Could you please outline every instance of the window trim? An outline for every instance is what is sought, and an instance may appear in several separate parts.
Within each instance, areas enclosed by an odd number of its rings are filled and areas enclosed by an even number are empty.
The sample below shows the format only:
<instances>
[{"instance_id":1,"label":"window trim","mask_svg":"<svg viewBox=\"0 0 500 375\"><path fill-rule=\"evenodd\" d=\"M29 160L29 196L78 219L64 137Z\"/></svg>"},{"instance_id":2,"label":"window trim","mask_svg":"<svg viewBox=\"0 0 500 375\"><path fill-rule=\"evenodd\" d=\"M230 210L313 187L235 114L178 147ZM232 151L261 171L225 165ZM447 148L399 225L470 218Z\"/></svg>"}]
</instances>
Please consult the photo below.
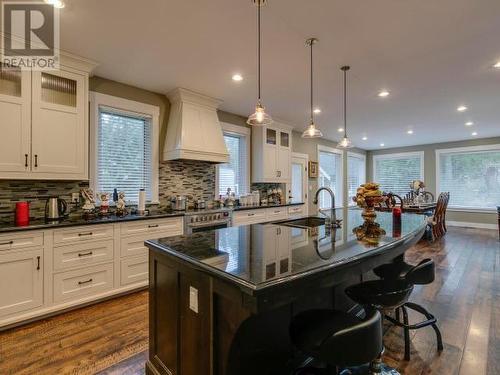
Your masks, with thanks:
<instances>
[{"instance_id":1,"label":"window trim","mask_svg":"<svg viewBox=\"0 0 500 375\"><path fill-rule=\"evenodd\" d=\"M351 157L358 158L362 160L364 165L364 178L365 184L367 181L367 158L366 154L361 153L352 151L347 151L347 166L346 170L347 174L346 184L347 188L347 195L349 192L348 180L349 176L349 169L348 165L349 161L349 157ZM348 206L356 206L355 202L349 199L349 196L347 196L348 204Z\"/></svg>"},{"instance_id":2,"label":"window trim","mask_svg":"<svg viewBox=\"0 0 500 375\"><path fill-rule=\"evenodd\" d=\"M96 174L97 168L97 129L99 122L99 107L106 107L119 112L133 116L146 116L151 118L151 123L152 129L151 135L152 143L151 147L152 155L152 159L151 163L152 169L151 178L152 184L151 189L152 199L146 203L151 204L159 204L159 122L160 108L156 106L127 99L91 91L89 94L90 104L90 155L89 172L90 178L89 185L96 194L97 182Z\"/></svg>"},{"instance_id":3,"label":"window trim","mask_svg":"<svg viewBox=\"0 0 500 375\"><path fill-rule=\"evenodd\" d=\"M318 172L318 176L316 184L318 190L319 188L319 179L320 157L320 151L332 153L340 155L340 166L341 164L340 173L340 194L335 194L335 200L337 204L336 208L344 208L344 151L339 149L319 144L317 147L317 154ZM317 207L319 212L319 201Z\"/></svg>"},{"instance_id":4,"label":"window trim","mask_svg":"<svg viewBox=\"0 0 500 375\"><path fill-rule=\"evenodd\" d=\"M250 171L251 164L250 166L251 153L250 142L251 131L249 128L242 126L224 122L220 122L221 127L223 135L228 134L237 136L245 138L245 145L247 153L246 164L246 179L248 183L248 189L250 190L251 186ZM214 196L218 198L219 186L219 165L215 169L215 187Z\"/></svg>"},{"instance_id":5,"label":"window trim","mask_svg":"<svg viewBox=\"0 0 500 375\"><path fill-rule=\"evenodd\" d=\"M435 152L436 174L435 176L436 184L436 194L439 195L440 193L440 158L441 154L454 153L472 152L491 151L500 151L500 144L489 144L491 145L467 146L454 148L450 148L436 149ZM465 212L478 213L496 213L496 208L481 208L466 206L449 205L448 208L449 211Z\"/></svg>"},{"instance_id":6,"label":"window trim","mask_svg":"<svg viewBox=\"0 0 500 375\"><path fill-rule=\"evenodd\" d=\"M376 168L376 161L382 159L397 159L407 157L415 156L419 156L421 161L420 166L420 180L425 181L425 151L415 151L413 152L391 153L374 155L372 162L373 178L374 182L378 182L378 178Z\"/></svg>"}]
</instances>

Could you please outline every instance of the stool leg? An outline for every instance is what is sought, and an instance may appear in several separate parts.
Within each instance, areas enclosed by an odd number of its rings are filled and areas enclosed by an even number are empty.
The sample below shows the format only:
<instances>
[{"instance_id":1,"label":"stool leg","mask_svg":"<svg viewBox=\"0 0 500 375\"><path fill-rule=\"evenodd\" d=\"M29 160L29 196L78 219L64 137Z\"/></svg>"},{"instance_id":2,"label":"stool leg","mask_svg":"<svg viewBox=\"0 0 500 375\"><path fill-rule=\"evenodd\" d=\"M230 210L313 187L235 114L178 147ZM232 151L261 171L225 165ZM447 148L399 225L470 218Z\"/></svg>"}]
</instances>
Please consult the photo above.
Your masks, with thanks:
<instances>
[{"instance_id":1,"label":"stool leg","mask_svg":"<svg viewBox=\"0 0 500 375\"><path fill-rule=\"evenodd\" d=\"M403 327L404 331L405 350L405 354L404 359L407 361L411 360L410 359L410 337L408 325L409 325L408 314L406 309L403 305L401 308L403 315L403 321L405 325L405 327Z\"/></svg>"},{"instance_id":2,"label":"stool leg","mask_svg":"<svg viewBox=\"0 0 500 375\"><path fill-rule=\"evenodd\" d=\"M395 316L397 321L400 322L400 313L399 309L401 308L397 307L399 308L396 308L395 312Z\"/></svg>"},{"instance_id":3,"label":"stool leg","mask_svg":"<svg viewBox=\"0 0 500 375\"><path fill-rule=\"evenodd\" d=\"M380 353L378 357L370 363L370 367L369 370L371 375L381 374L382 370L382 353Z\"/></svg>"}]
</instances>

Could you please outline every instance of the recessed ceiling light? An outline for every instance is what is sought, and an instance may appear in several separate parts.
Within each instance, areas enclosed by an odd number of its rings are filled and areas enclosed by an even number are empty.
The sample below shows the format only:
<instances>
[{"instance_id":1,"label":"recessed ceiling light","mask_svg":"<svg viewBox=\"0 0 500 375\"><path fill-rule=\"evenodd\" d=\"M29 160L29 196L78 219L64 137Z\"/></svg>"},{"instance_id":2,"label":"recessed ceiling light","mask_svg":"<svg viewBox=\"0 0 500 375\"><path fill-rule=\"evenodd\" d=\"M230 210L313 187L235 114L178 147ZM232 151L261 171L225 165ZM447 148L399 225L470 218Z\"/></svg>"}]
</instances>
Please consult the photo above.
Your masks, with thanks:
<instances>
[{"instance_id":1,"label":"recessed ceiling light","mask_svg":"<svg viewBox=\"0 0 500 375\"><path fill-rule=\"evenodd\" d=\"M384 143L380 143L380 146L383 147L386 145Z\"/></svg>"},{"instance_id":2,"label":"recessed ceiling light","mask_svg":"<svg viewBox=\"0 0 500 375\"><path fill-rule=\"evenodd\" d=\"M496 62L493 66L494 68L499 69L500 69L500 61Z\"/></svg>"},{"instance_id":3,"label":"recessed ceiling light","mask_svg":"<svg viewBox=\"0 0 500 375\"><path fill-rule=\"evenodd\" d=\"M369 138L367 136L363 136L362 139L364 141L365 141Z\"/></svg>"},{"instance_id":4,"label":"recessed ceiling light","mask_svg":"<svg viewBox=\"0 0 500 375\"><path fill-rule=\"evenodd\" d=\"M342 128L341 126L339 129L338 127L338 132L343 132L344 130L343 126Z\"/></svg>"},{"instance_id":5,"label":"recessed ceiling light","mask_svg":"<svg viewBox=\"0 0 500 375\"><path fill-rule=\"evenodd\" d=\"M317 114L321 113L321 109L320 108L316 108L312 111L316 114Z\"/></svg>"},{"instance_id":6,"label":"recessed ceiling light","mask_svg":"<svg viewBox=\"0 0 500 375\"><path fill-rule=\"evenodd\" d=\"M467 106L463 105L462 105L458 107L457 106L457 111L462 112L466 111L468 109Z\"/></svg>"},{"instance_id":7,"label":"recessed ceiling light","mask_svg":"<svg viewBox=\"0 0 500 375\"><path fill-rule=\"evenodd\" d=\"M476 136L479 134L476 132L472 132L471 134L472 136Z\"/></svg>"},{"instance_id":8,"label":"recessed ceiling light","mask_svg":"<svg viewBox=\"0 0 500 375\"><path fill-rule=\"evenodd\" d=\"M45 3L52 5L56 8L57 8L61 9L65 7L65 5L63 1L61 0L45 0Z\"/></svg>"},{"instance_id":9,"label":"recessed ceiling light","mask_svg":"<svg viewBox=\"0 0 500 375\"><path fill-rule=\"evenodd\" d=\"M411 134L410 135L414 133L413 130L409 130L408 129L407 134Z\"/></svg>"},{"instance_id":10,"label":"recessed ceiling light","mask_svg":"<svg viewBox=\"0 0 500 375\"><path fill-rule=\"evenodd\" d=\"M235 74L232 76L232 80L235 81L241 81L243 80L243 76L240 74Z\"/></svg>"},{"instance_id":11,"label":"recessed ceiling light","mask_svg":"<svg viewBox=\"0 0 500 375\"><path fill-rule=\"evenodd\" d=\"M470 121L469 121L465 123L466 126L470 126L474 125L474 122Z\"/></svg>"},{"instance_id":12,"label":"recessed ceiling light","mask_svg":"<svg viewBox=\"0 0 500 375\"><path fill-rule=\"evenodd\" d=\"M386 97L390 95L390 92L386 90L381 90L378 94L379 97Z\"/></svg>"}]
</instances>

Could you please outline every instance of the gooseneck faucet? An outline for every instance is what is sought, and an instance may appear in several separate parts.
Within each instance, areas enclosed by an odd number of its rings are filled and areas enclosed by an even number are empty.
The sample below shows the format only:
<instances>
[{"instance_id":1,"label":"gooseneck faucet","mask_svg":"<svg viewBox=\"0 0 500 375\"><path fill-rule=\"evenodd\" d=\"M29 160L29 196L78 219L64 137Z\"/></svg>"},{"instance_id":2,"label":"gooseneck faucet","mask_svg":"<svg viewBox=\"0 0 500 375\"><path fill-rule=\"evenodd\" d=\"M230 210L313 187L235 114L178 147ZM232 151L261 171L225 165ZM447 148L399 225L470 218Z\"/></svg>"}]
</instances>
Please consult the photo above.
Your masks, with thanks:
<instances>
[{"instance_id":1,"label":"gooseneck faucet","mask_svg":"<svg viewBox=\"0 0 500 375\"><path fill-rule=\"evenodd\" d=\"M335 196L333 191L328 187L320 187L316 192L315 197L313 201L313 203L317 205L318 201L319 193L324 190L328 192L329 193L331 197L331 201L330 216L326 215L321 209L319 209L319 213L325 216L326 220L325 224L330 227L331 227L337 224L335 208Z\"/></svg>"}]
</instances>

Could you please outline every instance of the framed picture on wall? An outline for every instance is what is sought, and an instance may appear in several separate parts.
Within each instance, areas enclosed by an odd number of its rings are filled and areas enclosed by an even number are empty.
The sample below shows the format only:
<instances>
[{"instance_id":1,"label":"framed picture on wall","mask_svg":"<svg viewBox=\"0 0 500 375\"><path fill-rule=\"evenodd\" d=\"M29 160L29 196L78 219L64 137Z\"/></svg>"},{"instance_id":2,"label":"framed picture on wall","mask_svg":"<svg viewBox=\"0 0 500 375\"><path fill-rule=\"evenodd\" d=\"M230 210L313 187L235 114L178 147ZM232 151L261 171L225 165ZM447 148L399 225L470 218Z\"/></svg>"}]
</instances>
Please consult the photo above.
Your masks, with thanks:
<instances>
[{"instance_id":1,"label":"framed picture on wall","mask_svg":"<svg viewBox=\"0 0 500 375\"><path fill-rule=\"evenodd\" d=\"M308 172L309 178L318 178L318 162L313 161L309 161Z\"/></svg>"}]
</instances>

